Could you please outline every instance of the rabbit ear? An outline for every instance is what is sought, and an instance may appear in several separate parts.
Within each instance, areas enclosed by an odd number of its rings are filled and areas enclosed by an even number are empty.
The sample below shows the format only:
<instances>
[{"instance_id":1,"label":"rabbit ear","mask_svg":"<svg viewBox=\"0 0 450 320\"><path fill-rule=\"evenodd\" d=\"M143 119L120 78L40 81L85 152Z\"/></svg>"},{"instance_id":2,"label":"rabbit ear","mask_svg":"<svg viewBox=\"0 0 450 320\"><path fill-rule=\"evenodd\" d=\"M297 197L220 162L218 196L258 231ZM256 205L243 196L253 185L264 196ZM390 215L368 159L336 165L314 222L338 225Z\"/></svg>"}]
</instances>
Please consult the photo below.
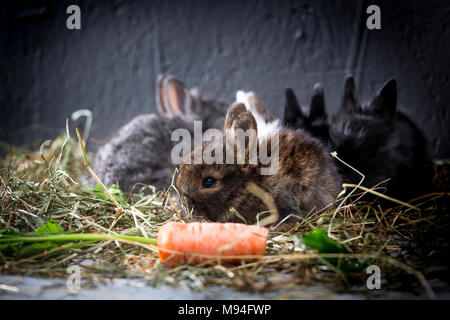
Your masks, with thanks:
<instances>
[{"instance_id":1,"label":"rabbit ear","mask_svg":"<svg viewBox=\"0 0 450 320\"><path fill-rule=\"evenodd\" d=\"M395 114L397 101L397 87L395 79L390 79L380 88L370 104L371 109L377 113L388 117L392 117Z\"/></svg>"},{"instance_id":2,"label":"rabbit ear","mask_svg":"<svg viewBox=\"0 0 450 320\"><path fill-rule=\"evenodd\" d=\"M275 120L276 119L273 115L269 113L263 103L254 93L255 92L247 92L241 91L241 90L236 93L236 101L242 103L246 106L247 110L251 111L254 115L257 114L261 116L266 122L271 122Z\"/></svg>"},{"instance_id":3,"label":"rabbit ear","mask_svg":"<svg viewBox=\"0 0 450 320\"><path fill-rule=\"evenodd\" d=\"M239 129L243 130L244 132L250 129L255 130L256 133L257 131L257 123L252 113L248 111L244 111L246 112L241 113L234 118L232 125L232 129L236 130Z\"/></svg>"},{"instance_id":4,"label":"rabbit ear","mask_svg":"<svg viewBox=\"0 0 450 320\"><path fill-rule=\"evenodd\" d=\"M350 75L345 79L344 94L342 100L341 108L345 110L351 111L356 110L359 108L359 100L356 91L354 79L352 75Z\"/></svg>"},{"instance_id":5,"label":"rabbit ear","mask_svg":"<svg viewBox=\"0 0 450 320\"><path fill-rule=\"evenodd\" d=\"M189 113L191 109L191 96L189 91L183 83L172 76L168 75L159 75L157 82L157 97L156 104L157 102L158 111L162 114L166 114L174 116Z\"/></svg>"},{"instance_id":6,"label":"rabbit ear","mask_svg":"<svg viewBox=\"0 0 450 320\"><path fill-rule=\"evenodd\" d=\"M287 88L285 92L286 97L286 101L283 121L284 125L290 126L291 125L295 125L298 121L300 119L304 120L306 118L305 117L302 111L299 103L294 92L291 88Z\"/></svg>"},{"instance_id":7,"label":"rabbit ear","mask_svg":"<svg viewBox=\"0 0 450 320\"><path fill-rule=\"evenodd\" d=\"M241 103L234 103L229 109L225 120L224 133L226 137L226 141L228 150L234 150L234 147L237 147L237 154L240 156L244 155L240 151L245 151L244 153L245 159L239 157L238 164L248 163L249 155L252 155L252 162L254 164L255 149L257 146L257 123L251 112L246 110L245 105Z\"/></svg>"},{"instance_id":8,"label":"rabbit ear","mask_svg":"<svg viewBox=\"0 0 450 320\"><path fill-rule=\"evenodd\" d=\"M225 120L224 127L224 131L228 130L232 128L233 123L237 116L245 112L246 112L246 108L244 104L240 103L233 103L228 110Z\"/></svg>"},{"instance_id":9,"label":"rabbit ear","mask_svg":"<svg viewBox=\"0 0 450 320\"><path fill-rule=\"evenodd\" d=\"M258 142L257 123L253 115L250 111L245 111L245 112L238 114L235 118L232 124L231 136L233 143L233 150L236 146L236 158L237 164L244 164L244 167L257 164L257 150Z\"/></svg>"},{"instance_id":10,"label":"rabbit ear","mask_svg":"<svg viewBox=\"0 0 450 320\"><path fill-rule=\"evenodd\" d=\"M320 83L316 83L314 87L313 95L311 101L310 109L310 113L309 117L311 121L321 117L326 117L325 105L324 100L324 94L322 86Z\"/></svg>"}]
</instances>

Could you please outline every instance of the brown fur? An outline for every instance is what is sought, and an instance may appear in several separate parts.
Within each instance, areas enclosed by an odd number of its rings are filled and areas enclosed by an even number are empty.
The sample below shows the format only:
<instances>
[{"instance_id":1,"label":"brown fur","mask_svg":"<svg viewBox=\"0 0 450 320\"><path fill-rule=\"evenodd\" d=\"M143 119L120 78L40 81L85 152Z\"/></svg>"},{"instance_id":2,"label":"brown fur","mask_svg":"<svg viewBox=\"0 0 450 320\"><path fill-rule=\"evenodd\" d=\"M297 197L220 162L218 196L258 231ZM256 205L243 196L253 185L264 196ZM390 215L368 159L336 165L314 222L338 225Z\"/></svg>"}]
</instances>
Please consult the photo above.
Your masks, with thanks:
<instances>
[{"instance_id":1,"label":"brown fur","mask_svg":"<svg viewBox=\"0 0 450 320\"><path fill-rule=\"evenodd\" d=\"M277 119L274 116L268 112L261 100L260 100L255 96L253 95L248 98L251 106L255 109L255 111L262 115L262 116L266 122L271 122Z\"/></svg>"},{"instance_id":2,"label":"brown fur","mask_svg":"<svg viewBox=\"0 0 450 320\"><path fill-rule=\"evenodd\" d=\"M194 209L194 214L203 216L213 221L226 222L241 222L239 218L231 213L229 209L233 208L251 224L255 223L257 213L269 210L262 201L245 189L249 182L253 182L272 196L279 212L280 220L290 214L305 215L315 208L320 209L332 203L339 191L339 180L331 157L319 141L301 130L292 130L282 129L279 134L279 157L280 161L278 171L272 175L261 175L260 170L264 166L260 163L253 165L248 163L242 164L189 164L183 163L178 166L178 173L175 183L182 196L186 198L190 207ZM231 106L226 117L224 129L241 129L256 128L256 123L251 113L247 112L242 104L236 104ZM213 177L217 182L213 187L205 188L203 182L206 177ZM226 145L224 136L224 155ZM189 157L193 157L194 150ZM287 219L291 222L296 220ZM209 144L205 143L203 147Z\"/></svg>"}]
</instances>

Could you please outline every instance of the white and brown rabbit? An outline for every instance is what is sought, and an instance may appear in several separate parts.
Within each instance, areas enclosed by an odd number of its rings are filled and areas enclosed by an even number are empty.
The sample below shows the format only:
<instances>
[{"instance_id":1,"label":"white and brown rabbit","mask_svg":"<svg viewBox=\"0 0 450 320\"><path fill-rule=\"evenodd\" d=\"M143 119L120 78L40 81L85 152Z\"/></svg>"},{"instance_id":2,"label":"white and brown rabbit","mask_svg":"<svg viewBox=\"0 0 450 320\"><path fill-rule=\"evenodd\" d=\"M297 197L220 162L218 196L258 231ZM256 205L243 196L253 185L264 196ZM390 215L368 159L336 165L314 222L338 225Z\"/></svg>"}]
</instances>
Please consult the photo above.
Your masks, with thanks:
<instances>
[{"instance_id":1,"label":"white and brown rabbit","mask_svg":"<svg viewBox=\"0 0 450 320\"><path fill-rule=\"evenodd\" d=\"M302 129L308 132L315 137L320 139L324 144L328 145L329 141L329 124L325 106L324 92L320 83L315 83L310 106L309 113L307 114L303 111L292 88L287 88L285 92L286 98L283 121L283 126L293 129Z\"/></svg>"},{"instance_id":2,"label":"white and brown rabbit","mask_svg":"<svg viewBox=\"0 0 450 320\"><path fill-rule=\"evenodd\" d=\"M157 113L139 115L116 131L108 142L99 148L95 156L93 169L102 181L107 185L118 183L121 189L129 192L135 183L140 183L152 185L159 189L170 185L176 165L171 160L171 152L175 142L171 142L171 134L175 129L184 128L193 133L194 120L201 120L203 129L214 128L221 128L229 105L223 102L209 99L202 96L195 90L189 90L178 80L171 76L160 75L158 79L156 101L158 108Z\"/></svg>"},{"instance_id":3,"label":"white and brown rabbit","mask_svg":"<svg viewBox=\"0 0 450 320\"><path fill-rule=\"evenodd\" d=\"M227 162L208 164L204 161L198 164L191 161L196 152L201 152L217 141L204 142L202 149L196 148L179 166L175 184L182 197L186 199L189 207L193 209L194 214L205 217L210 220L220 222L241 221L229 210L233 208L250 223L255 223L257 214L269 210L262 200L246 189L249 183L254 183L272 196L279 213L279 218L282 219L290 214L305 215L315 208L320 209L332 203L340 191L340 181L332 158L319 141L302 130L280 129L278 133L278 157L274 154L270 154L272 161L278 161L278 170L271 175L262 174L263 169L270 165L261 161L260 153L255 163L251 163L250 149L254 140L250 136L245 141L245 160L244 164L238 164L235 151L232 163ZM227 152L227 145L237 149L243 142L239 143L233 134L229 137L227 133L236 133L240 129L244 132L251 128L255 133L259 130L254 116L240 103L235 103L230 107L226 117L222 139L223 155ZM267 150L272 150L272 145L277 143L272 134L268 138ZM261 145L257 144L257 150L261 152ZM288 219L287 225L295 219Z\"/></svg>"},{"instance_id":4,"label":"white and brown rabbit","mask_svg":"<svg viewBox=\"0 0 450 320\"><path fill-rule=\"evenodd\" d=\"M236 102L244 104L247 110L247 111L251 112L255 119L257 124L258 134L259 137L263 137L269 134L272 130L281 129L281 121L274 116L268 112L262 101L252 92L246 92L239 90L236 94Z\"/></svg>"},{"instance_id":5,"label":"white and brown rabbit","mask_svg":"<svg viewBox=\"0 0 450 320\"><path fill-rule=\"evenodd\" d=\"M383 84L370 103L360 104L356 91L353 76L348 76L345 82L344 93L339 111L333 118L330 125L330 141L332 146L337 152L339 157L366 175L363 185L371 187L389 178L389 183L381 185L387 188L388 195L404 200L409 200L415 196L421 195L432 190L432 181L433 167L425 137L415 124L405 115L397 110L397 90L396 81L392 79ZM339 171L342 176L343 182L357 183L361 178L358 174L344 165L338 164Z\"/></svg>"}]
</instances>

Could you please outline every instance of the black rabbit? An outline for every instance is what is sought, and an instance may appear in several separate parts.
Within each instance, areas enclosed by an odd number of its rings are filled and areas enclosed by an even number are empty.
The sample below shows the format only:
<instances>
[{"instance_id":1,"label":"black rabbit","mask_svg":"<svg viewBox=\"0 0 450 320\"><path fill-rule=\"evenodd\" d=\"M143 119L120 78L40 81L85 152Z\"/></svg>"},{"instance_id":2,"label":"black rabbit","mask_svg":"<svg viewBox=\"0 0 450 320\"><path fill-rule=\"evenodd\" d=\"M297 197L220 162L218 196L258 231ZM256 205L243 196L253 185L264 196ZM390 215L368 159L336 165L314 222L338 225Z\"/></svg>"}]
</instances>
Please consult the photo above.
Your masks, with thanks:
<instances>
[{"instance_id":1,"label":"black rabbit","mask_svg":"<svg viewBox=\"0 0 450 320\"><path fill-rule=\"evenodd\" d=\"M303 129L315 137L320 139L327 146L329 142L329 124L327 114L325 109L324 94L322 87L320 83L316 83L314 87L313 94L311 101L310 110L308 116L303 112L294 92L291 88L286 89L286 101L283 122L283 126L292 129Z\"/></svg>"},{"instance_id":2,"label":"black rabbit","mask_svg":"<svg viewBox=\"0 0 450 320\"><path fill-rule=\"evenodd\" d=\"M378 91L370 103L361 104L357 96L353 76L348 76L345 82L345 87L340 109L331 122L329 132L330 143L333 149L337 151L339 157L367 176L363 184L367 187L372 187L387 179L391 179L381 186L387 187L387 194L402 200L408 200L432 190L432 183L433 167L425 137L415 124L405 115L397 110L397 88L395 79L388 80ZM361 177L355 172L343 164L338 163L338 168L344 182L357 183Z\"/></svg>"}]
</instances>

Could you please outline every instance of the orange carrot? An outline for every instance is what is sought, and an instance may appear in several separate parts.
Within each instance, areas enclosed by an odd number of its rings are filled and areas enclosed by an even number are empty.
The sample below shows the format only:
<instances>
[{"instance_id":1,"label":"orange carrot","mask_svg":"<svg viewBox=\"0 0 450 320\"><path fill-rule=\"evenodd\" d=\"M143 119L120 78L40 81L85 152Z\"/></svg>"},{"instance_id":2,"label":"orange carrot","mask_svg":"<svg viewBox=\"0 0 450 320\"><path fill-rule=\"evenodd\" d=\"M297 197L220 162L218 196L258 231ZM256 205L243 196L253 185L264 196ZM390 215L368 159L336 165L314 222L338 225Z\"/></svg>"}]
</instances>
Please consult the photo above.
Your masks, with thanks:
<instances>
[{"instance_id":1,"label":"orange carrot","mask_svg":"<svg viewBox=\"0 0 450 320\"><path fill-rule=\"evenodd\" d=\"M213 259L219 259L228 263L238 263L244 258L249 258L264 255L269 230L266 228L236 223L190 223L168 222L158 230L157 241L160 261L172 267L184 263L193 265Z\"/></svg>"}]
</instances>

